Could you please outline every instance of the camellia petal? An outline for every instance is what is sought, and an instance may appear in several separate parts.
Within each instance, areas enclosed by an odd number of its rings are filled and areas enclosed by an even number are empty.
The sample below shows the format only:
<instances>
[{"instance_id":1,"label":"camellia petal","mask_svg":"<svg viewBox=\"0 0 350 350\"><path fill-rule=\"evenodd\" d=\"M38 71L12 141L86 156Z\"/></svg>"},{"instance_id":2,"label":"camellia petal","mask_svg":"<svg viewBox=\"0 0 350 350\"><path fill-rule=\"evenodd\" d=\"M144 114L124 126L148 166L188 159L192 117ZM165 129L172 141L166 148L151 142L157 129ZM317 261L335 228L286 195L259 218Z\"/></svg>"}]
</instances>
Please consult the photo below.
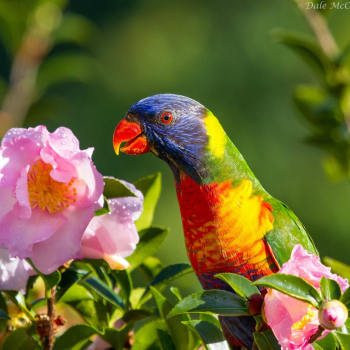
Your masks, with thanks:
<instances>
[{"instance_id":1,"label":"camellia petal","mask_svg":"<svg viewBox=\"0 0 350 350\"><path fill-rule=\"evenodd\" d=\"M81 241L83 233L94 215L94 209L92 205L86 208L81 208L71 207L65 214L69 223L69 224L62 227L46 240L36 244L33 247L33 256L32 260L34 264L39 270L45 274L49 274L69 260L74 259L82 259L81 248Z\"/></svg>"},{"instance_id":2,"label":"camellia petal","mask_svg":"<svg viewBox=\"0 0 350 350\"><path fill-rule=\"evenodd\" d=\"M314 347L308 342L311 336L316 333L319 325L318 310L311 305L293 298L287 295L270 288L264 299L265 303L264 309L265 315L269 325L273 331L283 350L310 350ZM302 278L312 284L315 288L319 289L320 281L323 276L330 279L336 280L339 284L343 292L347 289L349 285L347 280L331 273L330 268L321 264L319 257L309 253L300 245L296 245L293 250L289 261L284 264L278 273L291 274ZM330 333L326 330L321 338Z\"/></svg>"},{"instance_id":3,"label":"camellia petal","mask_svg":"<svg viewBox=\"0 0 350 350\"><path fill-rule=\"evenodd\" d=\"M0 290L15 290L20 292L25 293L27 280L28 280L29 276L37 274L32 268L25 260L21 260L17 258L10 258L9 253L7 249L0 249Z\"/></svg>"},{"instance_id":4,"label":"camellia petal","mask_svg":"<svg viewBox=\"0 0 350 350\"><path fill-rule=\"evenodd\" d=\"M105 259L112 269L126 269L129 265L125 258L133 253L139 240L139 237L135 226L134 221L138 219L142 212L143 194L132 185L122 181L137 197L130 197L110 199L108 201L110 207L111 213L93 218L90 223L84 234L82 242L82 253L84 258L99 259Z\"/></svg>"}]
</instances>

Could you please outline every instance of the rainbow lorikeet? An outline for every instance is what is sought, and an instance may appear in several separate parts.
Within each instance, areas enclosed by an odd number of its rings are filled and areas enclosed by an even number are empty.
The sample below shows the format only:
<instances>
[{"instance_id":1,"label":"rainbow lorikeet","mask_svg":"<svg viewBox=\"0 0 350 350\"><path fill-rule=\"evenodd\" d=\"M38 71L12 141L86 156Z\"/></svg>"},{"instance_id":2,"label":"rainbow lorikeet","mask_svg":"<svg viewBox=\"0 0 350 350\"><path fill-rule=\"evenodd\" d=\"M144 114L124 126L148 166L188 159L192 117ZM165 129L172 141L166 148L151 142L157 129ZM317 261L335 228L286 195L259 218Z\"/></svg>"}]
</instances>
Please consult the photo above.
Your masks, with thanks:
<instances>
[{"instance_id":1,"label":"rainbow lorikeet","mask_svg":"<svg viewBox=\"0 0 350 350\"><path fill-rule=\"evenodd\" d=\"M204 289L222 289L232 291L231 287L213 276L218 273L229 272L240 274L252 280L277 272L281 265L289 259L293 247L299 243L311 253L317 254L314 243L299 220L288 207L267 193L249 168L241 154L228 137L216 117L201 104L187 97L170 94L160 94L143 99L132 106L117 127L114 134L114 148L117 154L121 151L128 154L142 154L150 151L169 164L174 175L178 200L180 207L187 253L193 268L201 284ZM220 317L220 321L226 337L233 348L245 347L252 349L255 322L253 317ZM120 149L122 142L128 143Z\"/></svg>"}]
</instances>

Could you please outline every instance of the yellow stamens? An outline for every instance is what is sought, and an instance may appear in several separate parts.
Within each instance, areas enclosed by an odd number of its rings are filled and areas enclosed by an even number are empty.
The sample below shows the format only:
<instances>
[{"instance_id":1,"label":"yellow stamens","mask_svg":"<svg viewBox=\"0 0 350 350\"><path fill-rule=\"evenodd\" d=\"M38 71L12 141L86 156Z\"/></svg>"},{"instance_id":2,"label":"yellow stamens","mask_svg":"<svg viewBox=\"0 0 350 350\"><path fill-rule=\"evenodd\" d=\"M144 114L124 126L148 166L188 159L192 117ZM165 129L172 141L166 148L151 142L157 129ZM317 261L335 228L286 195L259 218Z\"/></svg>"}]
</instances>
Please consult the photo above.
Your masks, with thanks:
<instances>
[{"instance_id":1,"label":"yellow stamens","mask_svg":"<svg viewBox=\"0 0 350 350\"><path fill-rule=\"evenodd\" d=\"M74 181L72 178L68 183L59 182L51 178L50 173L53 170L52 165L44 163L40 158L31 168L27 176L29 196L29 199L32 209L39 207L43 211L48 210L49 213L55 213L62 210L71 204L76 202L76 194L77 196L76 188L72 188Z\"/></svg>"},{"instance_id":2,"label":"yellow stamens","mask_svg":"<svg viewBox=\"0 0 350 350\"><path fill-rule=\"evenodd\" d=\"M307 313L301 320L297 322L292 326L292 330L299 330L303 329L306 325L314 319L316 315L316 310L312 310L312 305L308 304L308 308Z\"/></svg>"}]
</instances>

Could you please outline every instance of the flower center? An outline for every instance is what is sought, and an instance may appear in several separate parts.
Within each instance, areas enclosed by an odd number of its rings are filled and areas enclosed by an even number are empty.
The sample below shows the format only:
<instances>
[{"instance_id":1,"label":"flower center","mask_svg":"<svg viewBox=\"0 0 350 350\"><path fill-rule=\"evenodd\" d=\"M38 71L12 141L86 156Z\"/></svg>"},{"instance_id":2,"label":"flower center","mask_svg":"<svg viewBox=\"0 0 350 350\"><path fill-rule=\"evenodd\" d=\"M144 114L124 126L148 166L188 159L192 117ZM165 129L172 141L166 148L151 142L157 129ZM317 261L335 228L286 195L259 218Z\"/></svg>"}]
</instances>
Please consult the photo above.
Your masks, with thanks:
<instances>
[{"instance_id":1,"label":"flower center","mask_svg":"<svg viewBox=\"0 0 350 350\"><path fill-rule=\"evenodd\" d=\"M307 313L301 320L297 322L292 326L292 330L300 330L304 328L307 324L308 323L312 321L316 315L316 311L314 310L312 310L312 305L310 304L308 304L308 308Z\"/></svg>"},{"instance_id":2,"label":"flower center","mask_svg":"<svg viewBox=\"0 0 350 350\"><path fill-rule=\"evenodd\" d=\"M76 202L76 196L77 194L76 189L71 187L75 183L73 179L66 183L59 182L51 178L50 173L53 170L52 165L44 163L40 158L31 168L27 176L29 196L29 200L32 208L40 207L42 211L48 210L51 213L55 213L63 210L63 208L67 207Z\"/></svg>"}]
</instances>

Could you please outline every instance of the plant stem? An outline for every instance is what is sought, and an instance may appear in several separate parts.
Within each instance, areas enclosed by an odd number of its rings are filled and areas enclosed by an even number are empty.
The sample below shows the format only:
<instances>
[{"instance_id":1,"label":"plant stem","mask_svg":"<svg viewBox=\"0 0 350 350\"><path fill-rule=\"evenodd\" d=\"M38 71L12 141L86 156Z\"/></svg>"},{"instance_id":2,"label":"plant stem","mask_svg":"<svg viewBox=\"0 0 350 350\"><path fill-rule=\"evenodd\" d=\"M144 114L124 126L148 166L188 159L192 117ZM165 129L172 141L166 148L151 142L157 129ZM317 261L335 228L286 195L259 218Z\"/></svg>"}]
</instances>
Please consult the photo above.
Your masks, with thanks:
<instances>
[{"instance_id":1,"label":"plant stem","mask_svg":"<svg viewBox=\"0 0 350 350\"><path fill-rule=\"evenodd\" d=\"M297 3L307 21L309 25L313 31L322 49L326 55L330 58L334 58L339 54L339 49L328 27L327 23L324 18L319 11L313 8L306 8L304 0L296 0Z\"/></svg>"},{"instance_id":2,"label":"plant stem","mask_svg":"<svg viewBox=\"0 0 350 350\"><path fill-rule=\"evenodd\" d=\"M311 344L315 341L321 336L322 336L323 333L325 329L321 326L319 325L316 333L311 336L309 340L309 344Z\"/></svg>"},{"instance_id":3,"label":"plant stem","mask_svg":"<svg viewBox=\"0 0 350 350\"><path fill-rule=\"evenodd\" d=\"M49 298L47 300L47 313L50 322L48 335L47 335L45 339L44 350L51 350L53 349L54 339L55 316L55 299L56 287L55 287L51 289Z\"/></svg>"}]
</instances>

